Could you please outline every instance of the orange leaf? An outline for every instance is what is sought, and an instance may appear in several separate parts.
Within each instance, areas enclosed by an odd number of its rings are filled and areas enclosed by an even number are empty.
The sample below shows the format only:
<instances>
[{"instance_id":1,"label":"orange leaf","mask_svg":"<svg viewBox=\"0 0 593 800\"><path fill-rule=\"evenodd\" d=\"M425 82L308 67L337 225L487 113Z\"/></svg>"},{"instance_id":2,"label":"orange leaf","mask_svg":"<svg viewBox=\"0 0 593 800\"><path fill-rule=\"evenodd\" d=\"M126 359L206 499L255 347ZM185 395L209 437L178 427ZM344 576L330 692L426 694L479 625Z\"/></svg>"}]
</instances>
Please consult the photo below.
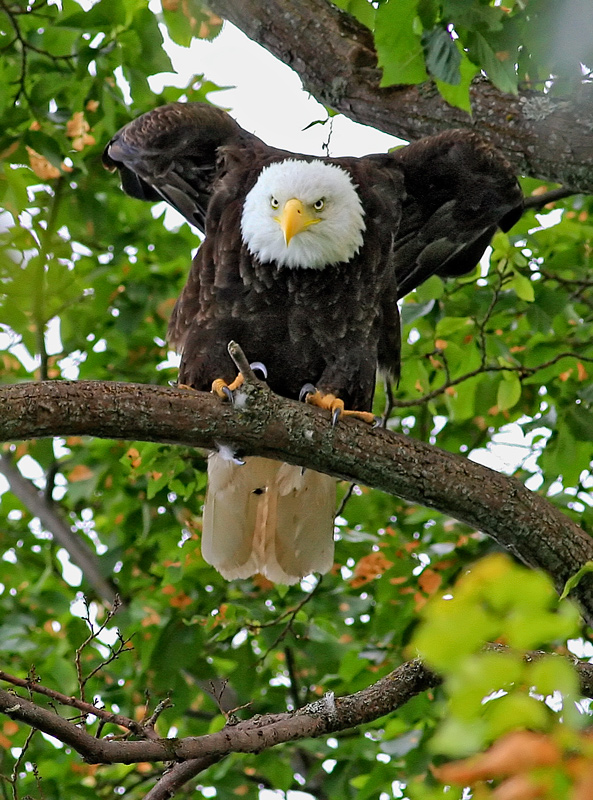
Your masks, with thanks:
<instances>
[{"instance_id":1,"label":"orange leaf","mask_svg":"<svg viewBox=\"0 0 593 800\"><path fill-rule=\"evenodd\" d=\"M76 482L86 480L93 477L93 473L91 469L85 465L79 464L72 469L68 475L68 480L71 482Z\"/></svg>"},{"instance_id":2,"label":"orange leaf","mask_svg":"<svg viewBox=\"0 0 593 800\"><path fill-rule=\"evenodd\" d=\"M356 576L361 577L361 576L370 578L383 573L393 565L393 562L389 561L381 552L372 552L360 559L355 568L354 572Z\"/></svg>"},{"instance_id":3,"label":"orange leaf","mask_svg":"<svg viewBox=\"0 0 593 800\"><path fill-rule=\"evenodd\" d=\"M578 759L582 762L585 762L586 766L575 785L572 800L590 800L593 796L593 764L583 759Z\"/></svg>"},{"instance_id":4,"label":"orange leaf","mask_svg":"<svg viewBox=\"0 0 593 800\"><path fill-rule=\"evenodd\" d=\"M581 362L577 362L577 364L578 380L581 381L586 380L588 376L588 374L585 369L585 368Z\"/></svg>"},{"instance_id":5,"label":"orange leaf","mask_svg":"<svg viewBox=\"0 0 593 800\"><path fill-rule=\"evenodd\" d=\"M186 594L184 592L180 592L171 599L170 604L172 607L179 608L185 608L193 602L191 598Z\"/></svg>"},{"instance_id":6,"label":"orange leaf","mask_svg":"<svg viewBox=\"0 0 593 800\"><path fill-rule=\"evenodd\" d=\"M549 797L548 788L544 782L535 783L529 776L522 774L513 776L498 786L492 794L492 798L496 800L536 800Z\"/></svg>"},{"instance_id":7,"label":"orange leaf","mask_svg":"<svg viewBox=\"0 0 593 800\"><path fill-rule=\"evenodd\" d=\"M442 582L442 577L432 569L426 568L421 574L418 579L418 584L423 591L430 596L437 592Z\"/></svg>"},{"instance_id":8,"label":"orange leaf","mask_svg":"<svg viewBox=\"0 0 593 800\"><path fill-rule=\"evenodd\" d=\"M88 132L90 128L89 124L84 118L84 114L81 110L74 113L71 119L66 124L66 134L69 138L73 138L79 137Z\"/></svg>"},{"instance_id":9,"label":"orange leaf","mask_svg":"<svg viewBox=\"0 0 593 800\"><path fill-rule=\"evenodd\" d=\"M60 177L61 172L45 158L28 146L25 147L28 153L31 168L36 175L43 180L47 180Z\"/></svg>"},{"instance_id":10,"label":"orange leaf","mask_svg":"<svg viewBox=\"0 0 593 800\"><path fill-rule=\"evenodd\" d=\"M8 736L13 736L17 733L19 729L19 725L15 722L11 720L4 722L3 728L3 732Z\"/></svg>"},{"instance_id":11,"label":"orange leaf","mask_svg":"<svg viewBox=\"0 0 593 800\"><path fill-rule=\"evenodd\" d=\"M140 466L142 460L140 456L139 452L135 447L130 447L126 454L130 461L132 467L135 469Z\"/></svg>"},{"instance_id":12,"label":"orange leaf","mask_svg":"<svg viewBox=\"0 0 593 800\"><path fill-rule=\"evenodd\" d=\"M561 381L566 382L572 374L573 370L571 367L570 369L569 369L562 373L560 373L559 378Z\"/></svg>"},{"instance_id":13,"label":"orange leaf","mask_svg":"<svg viewBox=\"0 0 593 800\"><path fill-rule=\"evenodd\" d=\"M437 779L445 783L452 783L464 785L477 781L523 773L535 767L555 765L560 761L561 755L557 746L547 735L528 731L514 731L500 739L486 752L471 758L446 764L433 770Z\"/></svg>"},{"instance_id":14,"label":"orange leaf","mask_svg":"<svg viewBox=\"0 0 593 800\"><path fill-rule=\"evenodd\" d=\"M414 596L414 608L415 612L419 612L424 606L427 602L428 598L425 596L417 592Z\"/></svg>"},{"instance_id":15,"label":"orange leaf","mask_svg":"<svg viewBox=\"0 0 593 800\"><path fill-rule=\"evenodd\" d=\"M260 590L265 591L270 591L274 589L274 584L267 578L259 573L252 578L253 582Z\"/></svg>"},{"instance_id":16,"label":"orange leaf","mask_svg":"<svg viewBox=\"0 0 593 800\"><path fill-rule=\"evenodd\" d=\"M164 320L168 320L171 314L171 312L176 302L176 298L172 297L165 300L161 302L157 305L156 312L159 317Z\"/></svg>"}]
</instances>

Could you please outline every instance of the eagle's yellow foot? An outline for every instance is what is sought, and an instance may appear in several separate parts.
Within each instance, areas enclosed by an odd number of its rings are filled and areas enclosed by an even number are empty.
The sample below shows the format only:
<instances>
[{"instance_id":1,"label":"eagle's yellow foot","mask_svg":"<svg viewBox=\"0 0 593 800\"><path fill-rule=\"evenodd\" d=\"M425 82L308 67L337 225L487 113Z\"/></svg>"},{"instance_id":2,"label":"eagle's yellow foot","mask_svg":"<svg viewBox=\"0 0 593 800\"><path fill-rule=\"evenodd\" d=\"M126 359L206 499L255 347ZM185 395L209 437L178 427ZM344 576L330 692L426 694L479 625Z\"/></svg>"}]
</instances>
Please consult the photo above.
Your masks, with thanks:
<instances>
[{"instance_id":1,"label":"eagle's yellow foot","mask_svg":"<svg viewBox=\"0 0 593 800\"><path fill-rule=\"evenodd\" d=\"M235 379L229 385L222 379L215 379L212 383L211 388L211 392L222 398L226 398L233 403L233 392L241 386L242 386L245 381L244 375L239 372ZM263 376L263 380L267 379L267 370L264 364L260 362L254 362L249 365L252 371L258 370Z\"/></svg>"},{"instance_id":2,"label":"eagle's yellow foot","mask_svg":"<svg viewBox=\"0 0 593 800\"><path fill-rule=\"evenodd\" d=\"M215 379L212 383L211 392L217 395L222 399L226 398L232 402L233 397L232 393L244 383L244 378L240 372L233 381L229 385L222 379Z\"/></svg>"},{"instance_id":3,"label":"eagle's yellow foot","mask_svg":"<svg viewBox=\"0 0 593 800\"><path fill-rule=\"evenodd\" d=\"M188 390L193 392L198 391L191 386L186 384L175 382L177 381L169 381L169 385L179 389L183 389Z\"/></svg>"},{"instance_id":4,"label":"eagle's yellow foot","mask_svg":"<svg viewBox=\"0 0 593 800\"><path fill-rule=\"evenodd\" d=\"M375 424L376 420L375 416L370 412L344 409L344 401L332 394L323 394L310 384L306 384L301 391L301 399L304 399L308 403L332 412L332 425L335 425L338 419L342 416L350 416L361 420L369 424Z\"/></svg>"}]
</instances>

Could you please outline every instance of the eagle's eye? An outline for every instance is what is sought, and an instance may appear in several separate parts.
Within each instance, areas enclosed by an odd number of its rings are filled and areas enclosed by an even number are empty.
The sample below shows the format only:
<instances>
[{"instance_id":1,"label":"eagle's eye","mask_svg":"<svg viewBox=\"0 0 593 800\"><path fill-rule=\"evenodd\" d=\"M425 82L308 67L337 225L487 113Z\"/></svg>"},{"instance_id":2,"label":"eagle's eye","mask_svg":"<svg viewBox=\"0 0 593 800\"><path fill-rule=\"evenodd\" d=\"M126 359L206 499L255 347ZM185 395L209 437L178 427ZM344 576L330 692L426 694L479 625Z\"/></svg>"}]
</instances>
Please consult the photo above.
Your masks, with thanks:
<instances>
[{"instance_id":1,"label":"eagle's eye","mask_svg":"<svg viewBox=\"0 0 593 800\"><path fill-rule=\"evenodd\" d=\"M270 204L273 210L274 209L275 210L279 208L279 202L275 197L271 197L270 200Z\"/></svg>"},{"instance_id":2,"label":"eagle's eye","mask_svg":"<svg viewBox=\"0 0 593 800\"><path fill-rule=\"evenodd\" d=\"M323 197L315 202L313 206L316 211L321 211L323 208L325 204Z\"/></svg>"}]
</instances>

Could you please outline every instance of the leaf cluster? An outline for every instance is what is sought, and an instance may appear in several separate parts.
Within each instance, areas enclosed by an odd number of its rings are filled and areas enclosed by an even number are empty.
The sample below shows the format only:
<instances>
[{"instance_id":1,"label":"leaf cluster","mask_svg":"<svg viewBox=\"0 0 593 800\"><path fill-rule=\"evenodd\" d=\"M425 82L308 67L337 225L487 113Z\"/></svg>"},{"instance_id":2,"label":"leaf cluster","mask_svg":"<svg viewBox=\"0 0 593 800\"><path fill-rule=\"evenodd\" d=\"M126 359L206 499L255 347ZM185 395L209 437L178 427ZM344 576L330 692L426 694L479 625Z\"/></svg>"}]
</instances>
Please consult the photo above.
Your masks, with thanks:
<instances>
[{"instance_id":1,"label":"leaf cluster","mask_svg":"<svg viewBox=\"0 0 593 800\"><path fill-rule=\"evenodd\" d=\"M482 73L502 91L515 94L520 83L539 88L551 81L566 94L580 83L587 65L590 69L593 62L593 12L587 0L536 0L502 3L489 0L382 0L376 5L364 0L340 0L337 4L352 14L373 31L384 86L421 83L432 78L445 101L470 111L469 86L476 75Z\"/></svg>"}]
</instances>

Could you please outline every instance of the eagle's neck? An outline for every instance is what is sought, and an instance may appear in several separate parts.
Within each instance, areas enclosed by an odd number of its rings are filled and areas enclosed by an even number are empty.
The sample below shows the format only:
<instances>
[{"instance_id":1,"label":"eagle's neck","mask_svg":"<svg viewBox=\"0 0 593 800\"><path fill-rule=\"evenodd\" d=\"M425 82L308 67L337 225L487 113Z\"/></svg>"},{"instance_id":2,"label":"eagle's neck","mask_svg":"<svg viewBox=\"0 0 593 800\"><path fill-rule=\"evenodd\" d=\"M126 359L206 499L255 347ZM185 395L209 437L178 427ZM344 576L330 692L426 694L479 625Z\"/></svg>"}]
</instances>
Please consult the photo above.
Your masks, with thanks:
<instances>
[{"instance_id":1,"label":"eagle's neck","mask_svg":"<svg viewBox=\"0 0 593 800\"><path fill-rule=\"evenodd\" d=\"M318 160L309 161L289 159L269 165L262 170L254 186L247 195L242 214L241 227L242 239L251 254L262 263L274 263L280 267L321 269L335 264L349 261L362 249L365 226L363 207L351 177L347 171L338 166ZM293 236L287 244L279 219L285 204L297 198L312 214L316 214L315 222Z\"/></svg>"}]
</instances>

